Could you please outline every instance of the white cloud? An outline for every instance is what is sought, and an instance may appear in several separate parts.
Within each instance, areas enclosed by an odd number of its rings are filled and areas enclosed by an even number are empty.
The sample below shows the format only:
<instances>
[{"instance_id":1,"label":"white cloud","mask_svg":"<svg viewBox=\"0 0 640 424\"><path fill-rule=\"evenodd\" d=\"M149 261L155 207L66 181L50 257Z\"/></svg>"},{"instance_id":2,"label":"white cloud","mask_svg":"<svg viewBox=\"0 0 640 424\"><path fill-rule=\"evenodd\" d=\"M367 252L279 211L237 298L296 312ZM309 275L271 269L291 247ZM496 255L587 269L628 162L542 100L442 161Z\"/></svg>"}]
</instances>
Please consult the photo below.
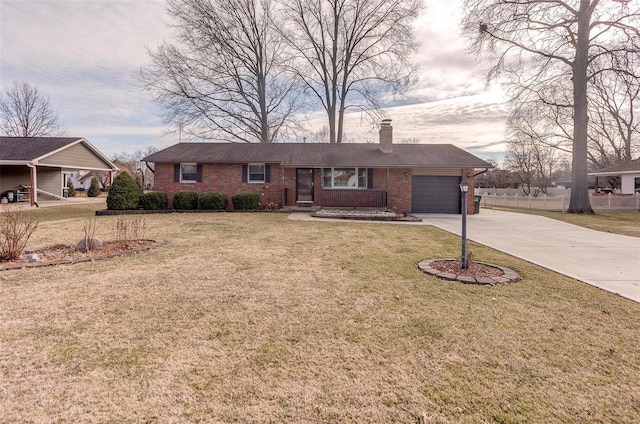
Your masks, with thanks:
<instances>
[{"instance_id":1,"label":"white cloud","mask_svg":"<svg viewBox=\"0 0 640 424\"><path fill-rule=\"evenodd\" d=\"M176 141L176 137L168 135L158 115L159 109L137 85L134 75L138 69L148 63L147 47L154 48L171 34L163 0L102 0L94 1L72 0L0 0L0 88L5 88L14 81L26 81L47 93L68 129L68 135L85 137L105 152L143 149L151 143L163 147ZM456 143L475 152L492 152L504 137L504 113L495 92L485 90L486 65L465 52L466 47L459 30L461 0L426 0L427 7L415 25L417 38L423 43L415 59L423 66L419 83L409 94L409 101L420 104L390 108L388 113L393 122L396 139L416 137L426 142ZM372 130L370 123L361 121L359 113L347 117L346 133L351 137L373 140L377 139L377 129ZM318 112L310 125L315 129L323 126L323 114Z\"/></svg>"}]
</instances>

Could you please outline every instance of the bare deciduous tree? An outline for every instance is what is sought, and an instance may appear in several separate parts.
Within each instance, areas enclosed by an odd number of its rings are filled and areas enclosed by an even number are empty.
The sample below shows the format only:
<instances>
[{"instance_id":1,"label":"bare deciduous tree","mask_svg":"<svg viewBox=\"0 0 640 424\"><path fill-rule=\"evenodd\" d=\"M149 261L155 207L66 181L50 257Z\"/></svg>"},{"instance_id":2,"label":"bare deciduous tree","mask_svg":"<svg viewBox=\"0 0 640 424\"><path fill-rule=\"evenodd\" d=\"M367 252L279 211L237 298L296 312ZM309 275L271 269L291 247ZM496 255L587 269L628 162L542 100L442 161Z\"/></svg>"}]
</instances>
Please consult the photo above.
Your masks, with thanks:
<instances>
[{"instance_id":1,"label":"bare deciduous tree","mask_svg":"<svg viewBox=\"0 0 640 424\"><path fill-rule=\"evenodd\" d=\"M296 80L285 75L286 45L273 26L273 2L269 0L169 0L168 12L173 19L177 39L176 44L164 43L150 53L153 64L141 71L142 82L156 95L156 100L166 108L166 121L199 138L218 139L246 142L273 142L291 125L295 123L294 114L297 110L299 98Z\"/></svg>"},{"instance_id":2,"label":"bare deciduous tree","mask_svg":"<svg viewBox=\"0 0 640 424\"><path fill-rule=\"evenodd\" d=\"M589 162L597 169L634 159L634 155L640 151L640 113L639 109L640 97L640 77L627 73L620 73L608 71L609 66L605 65L603 71L594 76L590 81L589 136ZM626 59L638 64L638 58L630 56Z\"/></svg>"},{"instance_id":3,"label":"bare deciduous tree","mask_svg":"<svg viewBox=\"0 0 640 424\"><path fill-rule=\"evenodd\" d=\"M17 137L59 136L63 134L64 130L56 112L52 108L48 96L44 95L36 88L24 82L20 83L15 82L6 92L0 95L0 130L3 135Z\"/></svg>"},{"instance_id":4,"label":"bare deciduous tree","mask_svg":"<svg viewBox=\"0 0 640 424\"><path fill-rule=\"evenodd\" d=\"M472 41L471 49L477 53L488 52L498 59L489 77L498 76L504 70L518 76L523 83L522 90L513 94L529 93L528 87L571 87L570 103L572 111L572 188L568 213L593 213L588 196L588 82L602 70L593 67L594 62L603 58L608 58L614 72L629 72L617 58L630 54L637 54L640 49L638 45L640 13L638 0L465 0L465 16L463 24L465 32ZM554 104L554 99L541 98L540 101ZM545 90L534 90L541 95Z\"/></svg>"},{"instance_id":5,"label":"bare deciduous tree","mask_svg":"<svg viewBox=\"0 0 640 424\"><path fill-rule=\"evenodd\" d=\"M353 107L372 112L379 111L380 92L390 88L397 92L404 91L417 68L408 60L416 48L411 24L422 7L422 1L416 0L279 0L283 9L286 26L281 30L296 54L291 69L319 100L327 114L329 130L329 142L340 143L343 139L344 114L348 108Z\"/></svg>"},{"instance_id":6,"label":"bare deciduous tree","mask_svg":"<svg viewBox=\"0 0 640 424\"><path fill-rule=\"evenodd\" d=\"M509 170L516 176L525 195L532 195L535 197L540 193L547 194L548 189L552 183L552 178L557 175L562 168L563 161L558 150L555 146L539 142L539 139L531 137L528 133L520 131L521 126L513 127L513 138L510 142L505 159L507 169Z\"/></svg>"}]
</instances>

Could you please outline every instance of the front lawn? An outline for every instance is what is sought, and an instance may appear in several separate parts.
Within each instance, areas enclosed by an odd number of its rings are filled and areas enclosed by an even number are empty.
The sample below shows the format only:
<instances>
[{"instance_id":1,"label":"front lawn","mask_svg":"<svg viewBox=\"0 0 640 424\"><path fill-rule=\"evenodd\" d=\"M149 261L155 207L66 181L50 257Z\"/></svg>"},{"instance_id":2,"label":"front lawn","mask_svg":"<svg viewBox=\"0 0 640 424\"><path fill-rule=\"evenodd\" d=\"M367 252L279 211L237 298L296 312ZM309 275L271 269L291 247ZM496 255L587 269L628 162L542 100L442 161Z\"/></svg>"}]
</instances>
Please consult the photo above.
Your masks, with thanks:
<instances>
[{"instance_id":1,"label":"front lawn","mask_svg":"<svg viewBox=\"0 0 640 424\"><path fill-rule=\"evenodd\" d=\"M516 284L488 287L445 282L417 271L414 265L425 258L459 256L459 238L429 226L354 222L310 222L289 220L286 214L252 213L146 215L147 237L167 241L165 246L150 252L91 263L1 272L0 281L0 422L65 422L360 423L481 423L640 422L640 305L473 243L473 258L513 268L524 278ZM93 211L87 206L86 215L64 218L63 208L50 208L58 219L43 219L29 247L78 242ZM99 238L110 240L117 217L97 217Z\"/></svg>"}]
</instances>

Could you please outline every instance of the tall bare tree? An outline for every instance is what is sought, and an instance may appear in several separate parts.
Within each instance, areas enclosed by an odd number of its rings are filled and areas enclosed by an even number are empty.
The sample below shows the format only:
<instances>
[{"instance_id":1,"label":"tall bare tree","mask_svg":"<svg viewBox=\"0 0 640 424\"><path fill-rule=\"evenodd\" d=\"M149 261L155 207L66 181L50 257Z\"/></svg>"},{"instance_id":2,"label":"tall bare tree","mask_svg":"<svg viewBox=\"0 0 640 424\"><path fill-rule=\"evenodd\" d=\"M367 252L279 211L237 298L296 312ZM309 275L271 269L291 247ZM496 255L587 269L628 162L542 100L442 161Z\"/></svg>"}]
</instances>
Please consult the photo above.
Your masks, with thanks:
<instances>
[{"instance_id":1,"label":"tall bare tree","mask_svg":"<svg viewBox=\"0 0 640 424\"><path fill-rule=\"evenodd\" d=\"M65 132L56 111L53 110L48 97L32 86L25 82L14 82L13 86L0 96L0 131L3 135L19 137L58 136Z\"/></svg>"},{"instance_id":2,"label":"tall bare tree","mask_svg":"<svg viewBox=\"0 0 640 424\"><path fill-rule=\"evenodd\" d=\"M552 179L563 167L562 154L555 145L541 141L537 133L532 135L528 130L530 126L514 121L513 116L509 123L512 134L505 159L507 169L512 172L519 182L524 194L536 196L540 193L547 194L548 190L552 183Z\"/></svg>"},{"instance_id":3,"label":"tall bare tree","mask_svg":"<svg viewBox=\"0 0 640 424\"><path fill-rule=\"evenodd\" d=\"M296 80L285 75L286 45L274 27L273 4L271 0L169 0L168 13L172 17L176 35L176 43L164 43L150 53L152 65L141 71L141 80L155 95L158 102L166 108L166 121L199 138L216 139L229 139L242 142L273 142L291 125L295 123L294 114L297 110L299 95Z\"/></svg>"},{"instance_id":4,"label":"tall bare tree","mask_svg":"<svg viewBox=\"0 0 640 424\"><path fill-rule=\"evenodd\" d=\"M554 86L571 86L572 130L572 188L568 213L593 213L588 196L588 82L601 71L593 66L595 61L607 57L613 66L611 72L634 72L619 66L621 62L617 58L640 51L638 43L640 18L640 0L465 0L465 16L463 23L465 32L472 41L471 49L478 53L487 52L498 59L490 77L497 76L504 70L518 76L525 83L516 95L528 92L528 87ZM556 100L544 98L540 100L553 105Z\"/></svg>"},{"instance_id":5,"label":"tall bare tree","mask_svg":"<svg viewBox=\"0 0 640 424\"><path fill-rule=\"evenodd\" d=\"M291 66L293 71L319 100L327 114L329 131L329 142L342 143L345 111L351 107L371 112L378 111L381 91L390 89L396 92L404 91L417 68L408 60L417 47L413 37L412 24L422 7L421 0L279 0L283 10L285 26L281 31L297 54Z\"/></svg>"},{"instance_id":6,"label":"tall bare tree","mask_svg":"<svg viewBox=\"0 0 640 424\"><path fill-rule=\"evenodd\" d=\"M640 76L635 76L630 73L618 73L609 71L609 64L604 64L603 71L594 76L590 82L589 135L589 160L595 169L606 167L616 163L630 161L640 152ZM625 59L634 63L638 66L639 58L631 56Z\"/></svg>"}]
</instances>

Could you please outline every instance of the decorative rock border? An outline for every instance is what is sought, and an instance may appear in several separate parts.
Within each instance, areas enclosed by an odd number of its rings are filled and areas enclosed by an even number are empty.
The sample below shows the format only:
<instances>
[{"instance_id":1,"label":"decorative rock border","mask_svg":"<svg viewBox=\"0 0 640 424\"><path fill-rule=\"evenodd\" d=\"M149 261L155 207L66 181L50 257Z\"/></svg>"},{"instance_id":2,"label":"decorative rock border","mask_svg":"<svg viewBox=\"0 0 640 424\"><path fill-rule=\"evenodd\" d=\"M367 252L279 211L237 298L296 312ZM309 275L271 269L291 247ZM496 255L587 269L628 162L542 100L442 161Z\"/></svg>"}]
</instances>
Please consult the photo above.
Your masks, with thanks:
<instances>
[{"instance_id":1,"label":"decorative rock border","mask_svg":"<svg viewBox=\"0 0 640 424\"><path fill-rule=\"evenodd\" d=\"M467 284L494 285L515 282L520 280L520 276L514 271L508 268L488 263L477 261L476 263L497 269L502 270L502 275L493 277L478 277L459 275L438 270L430 266L432 262L459 260L455 258L442 258L440 259L431 259L422 261L417 264L418 269L427 274L432 275L444 280L451 281L456 281Z\"/></svg>"},{"instance_id":2,"label":"decorative rock border","mask_svg":"<svg viewBox=\"0 0 640 424\"><path fill-rule=\"evenodd\" d=\"M0 262L0 271L14 270L19 269L61 265L88 262L139 253L163 246L165 242L161 240L155 240L152 244L135 248L128 250L116 252L109 254L98 255L94 257L90 257L78 259L59 260L48 262L24 262L9 266L3 266Z\"/></svg>"},{"instance_id":3,"label":"decorative rock border","mask_svg":"<svg viewBox=\"0 0 640 424\"><path fill-rule=\"evenodd\" d=\"M323 218L353 220L387 221L420 222L423 220L421 219L409 214L396 214L395 212L384 210L369 210L355 209L351 210L339 209L322 209L311 214L312 217Z\"/></svg>"}]
</instances>

